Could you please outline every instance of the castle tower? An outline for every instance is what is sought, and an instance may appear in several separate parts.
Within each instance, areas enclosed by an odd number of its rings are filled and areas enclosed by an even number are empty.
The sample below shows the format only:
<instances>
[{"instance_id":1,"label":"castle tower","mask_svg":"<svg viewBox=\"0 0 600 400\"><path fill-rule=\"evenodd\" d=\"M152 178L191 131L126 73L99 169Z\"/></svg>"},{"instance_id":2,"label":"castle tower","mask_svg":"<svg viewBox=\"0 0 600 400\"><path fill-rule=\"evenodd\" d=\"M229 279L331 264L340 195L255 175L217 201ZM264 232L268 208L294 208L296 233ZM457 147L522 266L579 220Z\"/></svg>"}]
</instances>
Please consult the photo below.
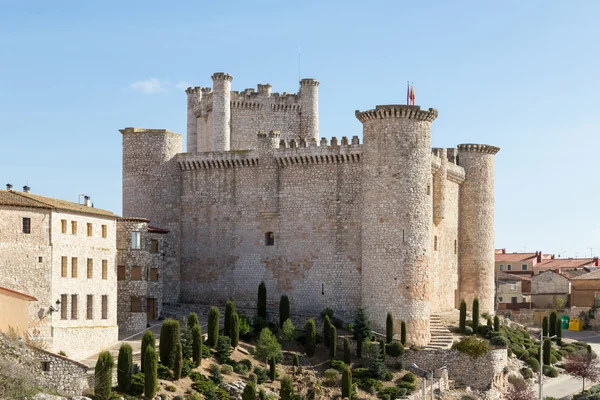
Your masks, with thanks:
<instances>
[{"instance_id":1,"label":"castle tower","mask_svg":"<svg viewBox=\"0 0 600 400\"><path fill-rule=\"evenodd\" d=\"M200 102L202 98L202 91L200 87L196 87L192 88L186 89L187 99L187 144L186 148L188 153L195 153L198 151L197 146L197 119L195 109Z\"/></svg>"},{"instance_id":2,"label":"castle tower","mask_svg":"<svg viewBox=\"0 0 600 400\"><path fill-rule=\"evenodd\" d=\"M318 89L319 83L316 79L312 79L302 79L300 82L300 98L302 106L301 121L301 132L300 137L309 142L313 139L318 142L319 138L319 124L318 101Z\"/></svg>"},{"instance_id":3,"label":"castle tower","mask_svg":"<svg viewBox=\"0 0 600 400\"><path fill-rule=\"evenodd\" d=\"M230 147L231 127L230 128L231 112L230 104L231 94L231 87L232 75L220 72L212 75L213 85L213 102L212 106L213 122L212 151L229 151Z\"/></svg>"},{"instance_id":4,"label":"castle tower","mask_svg":"<svg viewBox=\"0 0 600 400\"><path fill-rule=\"evenodd\" d=\"M399 331L399 320L405 320L407 325L407 341L417 345L426 345L430 340L429 321L431 290L431 259L432 201L428 189L431 179L430 125L438 114L436 109L421 110L419 106L386 105L362 112L356 111L356 116L363 124L363 204L361 237L362 249L362 305L368 312L377 330L384 327L387 313L391 312L395 320L396 330Z\"/></svg>"},{"instance_id":5,"label":"castle tower","mask_svg":"<svg viewBox=\"0 0 600 400\"><path fill-rule=\"evenodd\" d=\"M477 144L460 144L458 148L458 154L459 165L464 167L466 178L460 188L459 211L459 293L461 300L465 300L466 304L470 308L475 297L479 297L480 313L494 313L494 267L495 263L494 248L494 155L501 149L493 146Z\"/></svg>"},{"instance_id":6,"label":"castle tower","mask_svg":"<svg viewBox=\"0 0 600 400\"><path fill-rule=\"evenodd\" d=\"M445 202L447 177L448 163L447 149L444 148L440 148L435 150L441 159L440 167L433 177L434 187L433 218L434 224L437 226L446 216L446 200Z\"/></svg>"}]
</instances>

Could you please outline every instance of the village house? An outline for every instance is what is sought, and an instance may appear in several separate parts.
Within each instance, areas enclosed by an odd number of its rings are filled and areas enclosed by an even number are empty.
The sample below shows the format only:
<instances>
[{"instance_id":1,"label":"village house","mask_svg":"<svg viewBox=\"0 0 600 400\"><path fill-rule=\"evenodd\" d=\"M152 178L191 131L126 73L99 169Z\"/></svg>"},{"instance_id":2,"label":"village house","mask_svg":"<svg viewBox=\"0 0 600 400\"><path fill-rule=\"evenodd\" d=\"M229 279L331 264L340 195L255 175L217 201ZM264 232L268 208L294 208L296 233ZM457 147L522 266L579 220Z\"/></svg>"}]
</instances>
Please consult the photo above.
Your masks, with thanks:
<instances>
[{"instance_id":1,"label":"village house","mask_svg":"<svg viewBox=\"0 0 600 400\"><path fill-rule=\"evenodd\" d=\"M549 254L542 254L541 250L531 253L507 253L505 249L495 249L495 270L509 273L515 275L533 275L534 267L535 266L542 261L551 257Z\"/></svg>"},{"instance_id":2,"label":"village house","mask_svg":"<svg viewBox=\"0 0 600 400\"><path fill-rule=\"evenodd\" d=\"M571 294L571 282L567 276L558 272L552 270L548 270L537 274L531 277L531 298L534 308L559 308L568 307Z\"/></svg>"},{"instance_id":3,"label":"village house","mask_svg":"<svg viewBox=\"0 0 600 400\"><path fill-rule=\"evenodd\" d=\"M578 307L589 307L600 308L600 270L596 270L594 271L571 279L572 284L571 299L571 306Z\"/></svg>"},{"instance_id":4,"label":"village house","mask_svg":"<svg viewBox=\"0 0 600 400\"><path fill-rule=\"evenodd\" d=\"M506 273L502 271L496 271L497 303L497 310L507 310L505 309L516 310L522 308L530 308L531 306L530 298L531 284L529 277L524 275L515 275Z\"/></svg>"}]
</instances>

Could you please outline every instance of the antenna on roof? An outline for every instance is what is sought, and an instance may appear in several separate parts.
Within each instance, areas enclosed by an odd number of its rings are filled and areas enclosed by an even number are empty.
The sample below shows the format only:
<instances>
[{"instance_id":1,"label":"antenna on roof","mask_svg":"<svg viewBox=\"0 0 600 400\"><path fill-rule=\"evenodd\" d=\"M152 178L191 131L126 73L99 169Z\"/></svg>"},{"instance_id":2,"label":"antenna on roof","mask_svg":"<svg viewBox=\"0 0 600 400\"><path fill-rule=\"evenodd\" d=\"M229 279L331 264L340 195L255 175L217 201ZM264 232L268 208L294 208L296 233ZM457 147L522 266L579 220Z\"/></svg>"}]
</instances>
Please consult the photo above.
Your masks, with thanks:
<instances>
[{"instance_id":1,"label":"antenna on roof","mask_svg":"<svg viewBox=\"0 0 600 400\"><path fill-rule=\"evenodd\" d=\"M300 82L301 78L301 53L300 46L298 46L298 82Z\"/></svg>"}]
</instances>

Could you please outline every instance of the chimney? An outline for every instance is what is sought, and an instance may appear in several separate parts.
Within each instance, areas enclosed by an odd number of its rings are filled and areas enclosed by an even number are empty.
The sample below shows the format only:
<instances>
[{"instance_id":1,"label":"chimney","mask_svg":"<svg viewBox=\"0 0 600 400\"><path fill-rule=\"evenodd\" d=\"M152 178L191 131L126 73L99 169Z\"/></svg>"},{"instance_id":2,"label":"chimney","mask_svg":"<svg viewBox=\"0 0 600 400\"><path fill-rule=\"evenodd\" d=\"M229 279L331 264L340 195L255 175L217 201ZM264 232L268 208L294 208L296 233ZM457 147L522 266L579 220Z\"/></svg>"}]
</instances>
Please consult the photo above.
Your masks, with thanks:
<instances>
[{"instance_id":1,"label":"chimney","mask_svg":"<svg viewBox=\"0 0 600 400\"><path fill-rule=\"evenodd\" d=\"M537 263L541 263L542 259L542 252L540 251L538 252L536 252L537 259Z\"/></svg>"},{"instance_id":2,"label":"chimney","mask_svg":"<svg viewBox=\"0 0 600 400\"><path fill-rule=\"evenodd\" d=\"M598 257L594 257L593 259L594 263L593 265L597 267L598 265L599 267L599 259Z\"/></svg>"},{"instance_id":3,"label":"chimney","mask_svg":"<svg viewBox=\"0 0 600 400\"><path fill-rule=\"evenodd\" d=\"M13 186L12 184L8 183L6 185L6 190L12 190Z\"/></svg>"},{"instance_id":4,"label":"chimney","mask_svg":"<svg viewBox=\"0 0 600 400\"><path fill-rule=\"evenodd\" d=\"M84 195L84 205L88 207L92 206L91 205L90 197L86 195L85 197Z\"/></svg>"},{"instance_id":5,"label":"chimney","mask_svg":"<svg viewBox=\"0 0 600 400\"><path fill-rule=\"evenodd\" d=\"M503 248L502 250L502 254L506 254L506 248Z\"/></svg>"},{"instance_id":6,"label":"chimney","mask_svg":"<svg viewBox=\"0 0 600 400\"><path fill-rule=\"evenodd\" d=\"M26 185L24 186L23 187L23 192L25 193L29 193L30 191L30 187Z\"/></svg>"}]
</instances>

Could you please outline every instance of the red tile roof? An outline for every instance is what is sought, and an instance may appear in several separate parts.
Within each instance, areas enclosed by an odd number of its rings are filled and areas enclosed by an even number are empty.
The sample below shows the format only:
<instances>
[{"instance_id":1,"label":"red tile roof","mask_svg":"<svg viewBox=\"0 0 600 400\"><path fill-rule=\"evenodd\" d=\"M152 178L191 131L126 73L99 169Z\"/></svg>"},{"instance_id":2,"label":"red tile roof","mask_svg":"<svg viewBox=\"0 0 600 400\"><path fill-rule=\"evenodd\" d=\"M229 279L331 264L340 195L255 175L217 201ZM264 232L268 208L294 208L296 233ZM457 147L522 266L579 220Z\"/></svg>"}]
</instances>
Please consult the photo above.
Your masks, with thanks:
<instances>
[{"instance_id":1,"label":"red tile roof","mask_svg":"<svg viewBox=\"0 0 600 400\"><path fill-rule=\"evenodd\" d=\"M582 280L587 279L585 280L596 279L600 280L600 269L598 269L583 275L572 278L570 279Z\"/></svg>"},{"instance_id":2,"label":"red tile roof","mask_svg":"<svg viewBox=\"0 0 600 400\"><path fill-rule=\"evenodd\" d=\"M592 258L578 258L576 259L572 258L564 259L553 259L543 260L539 263L534 266L534 270L562 269L572 269L587 266L593 266L596 261Z\"/></svg>"},{"instance_id":3,"label":"red tile roof","mask_svg":"<svg viewBox=\"0 0 600 400\"><path fill-rule=\"evenodd\" d=\"M169 230L164 229L152 226L148 226L148 230L149 232L162 233L169 233Z\"/></svg>"},{"instance_id":4,"label":"red tile roof","mask_svg":"<svg viewBox=\"0 0 600 400\"><path fill-rule=\"evenodd\" d=\"M495 254L495 261L498 262L512 262L525 261L530 259L534 259L538 256L537 255L536 253L508 253L504 254Z\"/></svg>"}]
</instances>

